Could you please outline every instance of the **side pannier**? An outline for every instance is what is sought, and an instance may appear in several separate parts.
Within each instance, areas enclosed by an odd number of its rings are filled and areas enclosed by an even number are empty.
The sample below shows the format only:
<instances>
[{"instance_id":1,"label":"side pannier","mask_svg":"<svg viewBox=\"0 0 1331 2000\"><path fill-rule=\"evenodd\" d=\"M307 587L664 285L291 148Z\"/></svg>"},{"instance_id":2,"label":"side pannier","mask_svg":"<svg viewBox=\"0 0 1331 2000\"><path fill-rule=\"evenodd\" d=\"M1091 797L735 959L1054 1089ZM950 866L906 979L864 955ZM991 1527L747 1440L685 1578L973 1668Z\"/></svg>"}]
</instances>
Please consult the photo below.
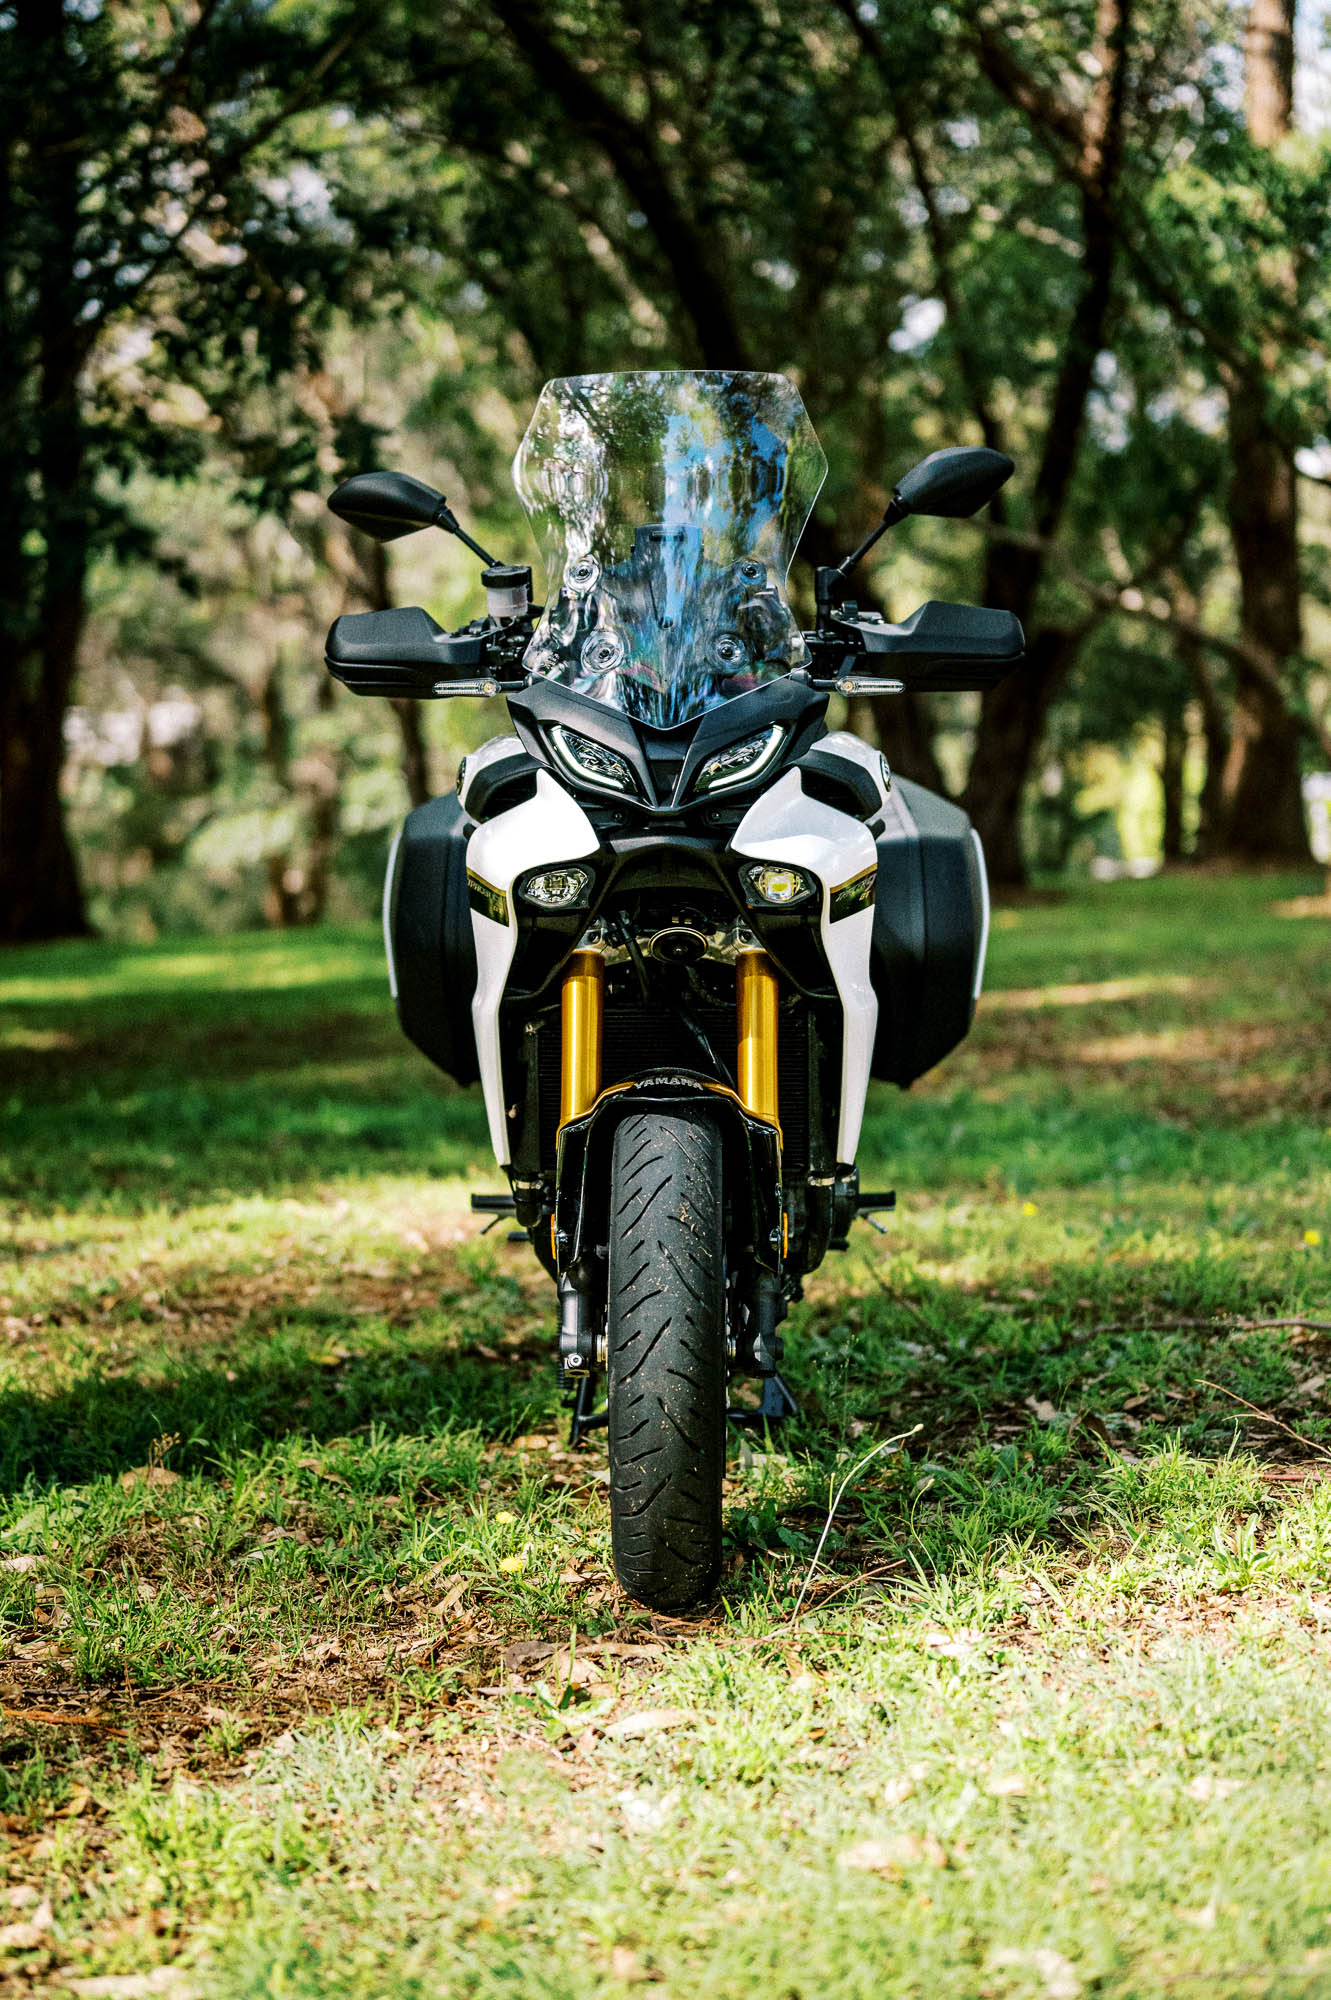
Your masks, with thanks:
<instances>
[{"instance_id":1,"label":"side pannier","mask_svg":"<svg viewBox=\"0 0 1331 2000\"><path fill-rule=\"evenodd\" d=\"M383 918L391 987L403 1032L431 1062L464 1086L479 1077L470 1007L478 979L467 884L466 851L472 826L454 793L421 804L408 814L394 845L385 884Z\"/></svg>"},{"instance_id":2,"label":"side pannier","mask_svg":"<svg viewBox=\"0 0 1331 2000\"><path fill-rule=\"evenodd\" d=\"M964 811L918 784L894 777L877 843L878 856L871 975L880 1008L872 1064L873 1077L905 1087L934 1066L963 1040L971 1024L983 971L989 919L988 889L981 843Z\"/></svg>"}]
</instances>

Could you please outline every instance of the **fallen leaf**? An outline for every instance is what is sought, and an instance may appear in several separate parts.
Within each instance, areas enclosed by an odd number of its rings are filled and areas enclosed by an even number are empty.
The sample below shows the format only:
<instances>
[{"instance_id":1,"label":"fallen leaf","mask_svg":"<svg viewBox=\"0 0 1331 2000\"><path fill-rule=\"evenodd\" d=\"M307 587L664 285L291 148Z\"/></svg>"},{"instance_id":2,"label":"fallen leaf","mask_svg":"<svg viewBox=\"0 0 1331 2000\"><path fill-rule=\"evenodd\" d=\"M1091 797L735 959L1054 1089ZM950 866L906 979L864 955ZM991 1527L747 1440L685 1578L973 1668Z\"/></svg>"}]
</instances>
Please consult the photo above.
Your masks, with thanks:
<instances>
[{"instance_id":1,"label":"fallen leaf","mask_svg":"<svg viewBox=\"0 0 1331 2000\"><path fill-rule=\"evenodd\" d=\"M1224 1799L1241 1788L1241 1780L1213 1776L1209 1774L1199 1774L1186 1788L1188 1796L1196 1802L1205 1803L1215 1799Z\"/></svg>"},{"instance_id":2,"label":"fallen leaf","mask_svg":"<svg viewBox=\"0 0 1331 2000\"><path fill-rule=\"evenodd\" d=\"M1057 1407L1049 1401L1028 1396L1024 1400L1026 1405L1041 1423L1051 1423L1059 1417L1060 1413Z\"/></svg>"},{"instance_id":3,"label":"fallen leaf","mask_svg":"<svg viewBox=\"0 0 1331 2000\"><path fill-rule=\"evenodd\" d=\"M674 1788L662 1795L641 1794L628 1791L619 1793L617 1800L627 1831L637 1833L660 1830L671 1818L679 1798L678 1788Z\"/></svg>"},{"instance_id":4,"label":"fallen leaf","mask_svg":"<svg viewBox=\"0 0 1331 2000\"><path fill-rule=\"evenodd\" d=\"M994 1797L1025 1796L1028 1790L1026 1779L1019 1773L1010 1773L993 1780L988 1787L989 1794Z\"/></svg>"},{"instance_id":5,"label":"fallen leaf","mask_svg":"<svg viewBox=\"0 0 1331 2000\"><path fill-rule=\"evenodd\" d=\"M607 1725L604 1731L606 1736L618 1739L638 1738L676 1727L695 1719L695 1711L681 1708L660 1708L641 1711L626 1715Z\"/></svg>"},{"instance_id":6,"label":"fallen leaf","mask_svg":"<svg viewBox=\"0 0 1331 2000\"><path fill-rule=\"evenodd\" d=\"M321 1367L330 1368L337 1368L350 1357L350 1351L339 1344L312 1353L308 1358Z\"/></svg>"},{"instance_id":7,"label":"fallen leaf","mask_svg":"<svg viewBox=\"0 0 1331 2000\"><path fill-rule=\"evenodd\" d=\"M72 1789L70 1798L58 1811L57 1816L70 1817L80 1816L93 1802L92 1794L84 1785L75 1784Z\"/></svg>"},{"instance_id":8,"label":"fallen leaf","mask_svg":"<svg viewBox=\"0 0 1331 2000\"><path fill-rule=\"evenodd\" d=\"M175 1966L160 1966L145 1974L107 1975L85 1979L64 1978L64 1984L83 2000L152 2000L152 1996L169 1995L172 2000L189 2000L199 1990L188 1984L186 1972Z\"/></svg>"},{"instance_id":9,"label":"fallen leaf","mask_svg":"<svg viewBox=\"0 0 1331 2000\"><path fill-rule=\"evenodd\" d=\"M160 1489L168 1488L179 1482L181 1475L162 1465L150 1464L128 1470L121 1475L120 1483L122 1488L129 1489L141 1481L151 1488Z\"/></svg>"},{"instance_id":10,"label":"fallen leaf","mask_svg":"<svg viewBox=\"0 0 1331 2000\"><path fill-rule=\"evenodd\" d=\"M30 1917L19 1922L0 1927L0 1947L15 1950L29 1950L40 1946L52 1923L52 1908L49 1900L43 1900L32 1912Z\"/></svg>"},{"instance_id":11,"label":"fallen leaf","mask_svg":"<svg viewBox=\"0 0 1331 2000\"><path fill-rule=\"evenodd\" d=\"M32 1554L26 1553L0 1559L0 1571L19 1574L29 1574L38 1567L38 1557Z\"/></svg>"},{"instance_id":12,"label":"fallen leaf","mask_svg":"<svg viewBox=\"0 0 1331 2000\"><path fill-rule=\"evenodd\" d=\"M861 1872L872 1872L887 1875L899 1875L906 1867L919 1864L925 1857L923 1843L913 1834L905 1832L886 1837L868 1839L838 1854L837 1864L841 1868Z\"/></svg>"},{"instance_id":13,"label":"fallen leaf","mask_svg":"<svg viewBox=\"0 0 1331 2000\"><path fill-rule=\"evenodd\" d=\"M1004 1947L990 1953L988 1965L996 1970L1006 1967L1033 1969L1042 1980L1046 2000L1076 2000L1082 1989L1082 1982L1072 1962L1051 1947L1039 1947L1031 1950Z\"/></svg>"}]
</instances>

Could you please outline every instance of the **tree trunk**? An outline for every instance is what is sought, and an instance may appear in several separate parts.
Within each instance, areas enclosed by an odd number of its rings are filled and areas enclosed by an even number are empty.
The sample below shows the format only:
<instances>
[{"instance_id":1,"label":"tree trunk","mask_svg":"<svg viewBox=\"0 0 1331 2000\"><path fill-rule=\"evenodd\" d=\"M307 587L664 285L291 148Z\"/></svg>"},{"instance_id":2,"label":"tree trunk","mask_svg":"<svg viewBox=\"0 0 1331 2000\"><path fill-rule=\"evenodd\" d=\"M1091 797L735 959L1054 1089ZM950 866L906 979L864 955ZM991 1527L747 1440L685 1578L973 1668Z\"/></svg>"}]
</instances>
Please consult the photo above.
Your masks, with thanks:
<instances>
[{"instance_id":1,"label":"tree trunk","mask_svg":"<svg viewBox=\"0 0 1331 2000\"><path fill-rule=\"evenodd\" d=\"M435 796L430 774L429 752L424 733L420 701L407 697L394 697L390 700L398 723L401 739L401 769L411 805L416 808Z\"/></svg>"},{"instance_id":2,"label":"tree trunk","mask_svg":"<svg viewBox=\"0 0 1331 2000\"><path fill-rule=\"evenodd\" d=\"M17 13L17 34L26 44L29 73L50 75L65 83L33 110L30 142L41 161L40 195L47 245L31 322L39 362L35 455L37 509L24 526L38 528L45 546L34 632L24 606L7 607L6 660L0 671L0 938L15 941L88 934L89 928L75 860L65 827L61 783L64 760L64 719L71 695L85 619L90 525L86 493L85 438L80 398L81 336L73 271L78 246L81 146L67 78L62 0L26 0Z\"/></svg>"},{"instance_id":3,"label":"tree trunk","mask_svg":"<svg viewBox=\"0 0 1331 2000\"><path fill-rule=\"evenodd\" d=\"M26 676L38 684L26 699L17 687L8 691L0 718L0 922L0 940L18 942L90 934L74 856L65 828L60 786L65 750L63 729L67 683L52 685L36 672Z\"/></svg>"},{"instance_id":4,"label":"tree trunk","mask_svg":"<svg viewBox=\"0 0 1331 2000\"><path fill-rule=\"evenodd\" d=\"M1172 710L1163 717L1163 735L1161 777L1163 799L1162 858L1166 866L1175 865L1183 860L1184 771L1187 737L1182 715Z\"/></svg>"},{"instance_id":5,"label":"tree trunk","mask_svg":"<svg viewBox=\"0 0 1331 2000\"><path fill-rule=\"evenodd\" d=\"M1098 0L1095 45L1099 80L1078 134L1083 253L1081 285L1054 387L1033 494L1033 527L1042 542L1054 540L1061 523L1080 451L1096 358L1104 342L1111 306L1116 244L1108 203L1121 166L1132 0ZM1036 757L1049 708L1086 632L1046 627L1029 633L1025 664L983 699L976 745L962 800L984 840L990 877L996 886L1020 886L1027 880L1019 829L1024 788ZM985 603L1010 610L1029 628L1044 575L1047 556L1042 548L1021 549L993 540L987 561Z\"/></svg>"},{"instance_id":6,"label":"tree trunk","mask_svg":"<svg viewBox=\"0 0 1331 2000\"><path fill-rule=\"evenodd\" d=\"M990 881L997 887L1021 886L1028 880L1021 840L1021 811L1025 787L1040 740L1049 705L1083 637L1082 632L1045 627L1033 637L1025 664L982 698L981 723L962 801L981 837Z\"/></svg>"},{"instance_id":7,"label":"tree trunk","mask_svg":"<svg viewBox=\"0 0 1331 2000\"><path fill-rule=\"evenodd\" d=\"M1228 501L1230 531L1240 583L1241 639L1268 671L1262 674L1240 662L1236 667L1234 721L1222 783L1224 852L1231 858L1252 863L1306 863L1310 856L1301 792L1301 730L1279 685L1302 650L1301 583L1297 481L1293 453L1270 419L1267 382L1278 356L1268 341L1260 358L1232 373L1228 385L1231 480ZM1294 62L1294 0L1252 0L1245 33L1245 107L1249 136L1258 147L1273 148L1287 137L1292 127Z\"/></svg>"}]
</instances>

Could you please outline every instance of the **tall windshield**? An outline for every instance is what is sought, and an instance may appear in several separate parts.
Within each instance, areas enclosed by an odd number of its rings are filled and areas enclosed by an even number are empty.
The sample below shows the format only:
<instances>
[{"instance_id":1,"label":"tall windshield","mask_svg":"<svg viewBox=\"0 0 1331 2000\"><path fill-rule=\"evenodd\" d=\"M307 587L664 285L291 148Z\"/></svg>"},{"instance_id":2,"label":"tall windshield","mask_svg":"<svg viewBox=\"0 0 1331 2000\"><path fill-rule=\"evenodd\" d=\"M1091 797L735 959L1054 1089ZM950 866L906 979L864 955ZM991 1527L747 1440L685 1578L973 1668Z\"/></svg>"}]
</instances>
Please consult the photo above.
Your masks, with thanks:
<instances>
[{"instance_id":1,"label":"tall windshield","mask_svg":"<svg viewBox=\"0 0 1331 2000\"><path fill-rule=\"evenodd\" d=\"M514 464L514 479L541 549L547 577L547 606L525 655L525 667L651 725L679 724L806 661L808 655L786 597L786 578L798 539L823 480L827 463L796 388L780 375L708 371L593 375L556 380L545 386Z\"/></svg>"}]
</instances>

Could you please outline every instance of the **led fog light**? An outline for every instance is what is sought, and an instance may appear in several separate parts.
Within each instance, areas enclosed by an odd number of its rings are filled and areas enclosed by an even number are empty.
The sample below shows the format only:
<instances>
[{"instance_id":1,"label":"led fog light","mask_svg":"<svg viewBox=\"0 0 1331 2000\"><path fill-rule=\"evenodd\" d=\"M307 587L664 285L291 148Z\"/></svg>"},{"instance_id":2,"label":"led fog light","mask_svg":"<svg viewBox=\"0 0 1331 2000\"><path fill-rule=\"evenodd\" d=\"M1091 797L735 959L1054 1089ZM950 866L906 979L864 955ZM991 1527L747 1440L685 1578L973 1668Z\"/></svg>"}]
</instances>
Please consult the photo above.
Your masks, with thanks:
<instances>
[{"instance_id":1,"label":"led fog light","mask_svg":"<svg viewBox=\"0 0 1331 2000\"><path fill-rule=\"evenodd\" d=\"M767 863L755 865L744 870L744 877L751 899L775 906L788 906L804 901L814 893L814 883L801 871L792 867Z\"/></svg>"},{"instance_id":2,"label":"led fog light","mask_svg":"<svg viewBox=\"0 0 1331 2000\"><path fill-rule=\"evenodd\" d=\"M523 900L548 909L568 908L584 900L592 878L587 870L574 866L546 870L530 876L521 884L518 892Z\"/></svg>"}]
</instances>

